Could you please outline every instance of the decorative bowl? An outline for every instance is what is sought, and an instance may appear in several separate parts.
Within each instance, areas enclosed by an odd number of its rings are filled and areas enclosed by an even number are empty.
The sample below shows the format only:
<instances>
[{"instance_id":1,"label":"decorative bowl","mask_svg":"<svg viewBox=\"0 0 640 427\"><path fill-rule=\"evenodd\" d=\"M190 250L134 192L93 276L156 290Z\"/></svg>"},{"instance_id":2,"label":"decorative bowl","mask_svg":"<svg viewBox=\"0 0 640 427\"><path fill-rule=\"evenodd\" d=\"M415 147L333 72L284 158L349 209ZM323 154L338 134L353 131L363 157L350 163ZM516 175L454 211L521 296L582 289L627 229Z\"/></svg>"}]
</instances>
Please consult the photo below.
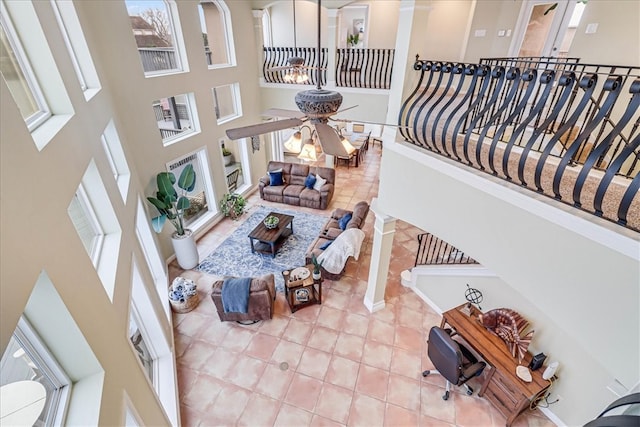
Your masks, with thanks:
<instances>
[{"instance_id":1,"label":"decorative bowl","mask_svg":"<svg viewBox=\"0 0 640 427\"><path fill-rule=\"evenodd\" d=\"M264 224L267 229L273 229L277 227L279 223L279 218L278 218L274 216L267 216L263 221Z\"/></svg>"}]
</instances>

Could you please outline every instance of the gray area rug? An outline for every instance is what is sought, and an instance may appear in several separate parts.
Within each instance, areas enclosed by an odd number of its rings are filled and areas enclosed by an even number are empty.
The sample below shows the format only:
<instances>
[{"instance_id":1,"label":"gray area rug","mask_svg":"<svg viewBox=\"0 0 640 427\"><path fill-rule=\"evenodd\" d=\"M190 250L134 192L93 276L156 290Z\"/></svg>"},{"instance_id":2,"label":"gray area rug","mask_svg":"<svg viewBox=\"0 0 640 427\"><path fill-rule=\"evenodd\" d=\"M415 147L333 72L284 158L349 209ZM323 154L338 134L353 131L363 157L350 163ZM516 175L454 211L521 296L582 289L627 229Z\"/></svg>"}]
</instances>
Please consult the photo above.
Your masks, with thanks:
<instances>
[{"instance_id":1,"label":"gray area rug","mask_svg":"<svg viewBox=\"0 0 640 427\"><path fill-rule=\"evenodd\" d=\"M255 277L263 275L270 272L274 273L277 290L284 291L284 283L281 273L284 270L304 265L305 261L305 254L310 244L319 234L327 218L322 216L269 207L259 206L253 214L221 244L198 265L195 270L218 276ZM255 226L263 220L271 211L294 216L293 223L293 234L289 236L273 258L270 254L252 253L248 236Z\"/></svg>"}]
</instances>

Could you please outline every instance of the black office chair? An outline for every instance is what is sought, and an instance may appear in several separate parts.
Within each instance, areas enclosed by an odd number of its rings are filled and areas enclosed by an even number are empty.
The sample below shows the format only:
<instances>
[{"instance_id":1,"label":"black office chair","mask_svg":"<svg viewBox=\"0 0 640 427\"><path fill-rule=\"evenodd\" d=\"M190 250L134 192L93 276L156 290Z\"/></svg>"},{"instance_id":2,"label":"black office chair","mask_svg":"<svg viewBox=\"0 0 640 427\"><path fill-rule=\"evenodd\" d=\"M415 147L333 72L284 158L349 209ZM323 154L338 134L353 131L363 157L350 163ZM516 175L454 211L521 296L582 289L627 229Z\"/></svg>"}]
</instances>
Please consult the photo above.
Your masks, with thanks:
<instances>
[{"instance_id":1,"label":"black office chair","mask_svg":"<svg viewBox=\"0 0 640 427\"><path fill-rule=\"evenodd\" d=\"M430 331L428 341L428 355L437 370L427 370L422 373L423 378L432 373L437 373L443 376L447 380L446 387L446 391L443 396L443 400L448 400L450 393L450 383L457 386L464 385L469 396L473 393L473 389L466 384L467 381L476 376L480 376L486 365L486 362L478 362L477 358L465 347L451 338L451 330L433 326Z\"/></svg>"}]
</instances>

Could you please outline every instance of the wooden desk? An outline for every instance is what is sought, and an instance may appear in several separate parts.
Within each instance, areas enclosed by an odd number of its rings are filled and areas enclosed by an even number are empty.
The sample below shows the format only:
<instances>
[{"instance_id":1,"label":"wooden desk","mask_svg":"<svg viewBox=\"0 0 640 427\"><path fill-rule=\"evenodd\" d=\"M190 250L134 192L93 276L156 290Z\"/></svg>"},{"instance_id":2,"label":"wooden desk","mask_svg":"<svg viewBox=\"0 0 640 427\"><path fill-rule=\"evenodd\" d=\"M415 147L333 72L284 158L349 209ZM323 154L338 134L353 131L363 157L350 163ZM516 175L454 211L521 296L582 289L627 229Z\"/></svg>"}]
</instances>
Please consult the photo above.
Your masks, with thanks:
<instances>
[{"instance_id":1,"label":"wooden desk","mask_svg":"<svg viewBox=\"0 0 640 427\"><path fill-rule=\"evenodd\" d=\"M519 361L511 355L506 344L501 338L487 330L478 320L478 316L481 312L476 308L472 306L472 315L468 316L459 310L466 304L464 304L444 313L441 326L449 325L478 353L487 364L483 374L484 380L478 395L487 399L507 418L506 427L510 426L520 413L529 407L531 401L550 386L550 383L542 378L542 370L531 371L533 382L526 383L518 377L515 372ZM521 364L527 367L533 355L528 352Z\"/></svg>"}]
</instances>

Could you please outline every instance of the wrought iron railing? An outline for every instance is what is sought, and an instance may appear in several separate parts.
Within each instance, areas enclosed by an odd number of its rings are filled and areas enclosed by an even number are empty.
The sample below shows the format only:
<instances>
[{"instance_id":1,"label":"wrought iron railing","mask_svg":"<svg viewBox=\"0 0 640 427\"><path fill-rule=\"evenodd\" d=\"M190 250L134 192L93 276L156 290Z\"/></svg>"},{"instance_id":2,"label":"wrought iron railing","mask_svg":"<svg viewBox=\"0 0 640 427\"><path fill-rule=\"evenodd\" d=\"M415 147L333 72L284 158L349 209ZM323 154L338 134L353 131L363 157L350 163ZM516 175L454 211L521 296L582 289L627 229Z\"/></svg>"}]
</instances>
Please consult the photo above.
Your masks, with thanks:
<instances>
[{"instance_id":1,"label":"wrought iron railing","mask_svg":"<svg viewBox=\"0 0 640 427\"><path fill-rule=\"evenodd\" d=\"M516 58L510 59L483 60L483 64L468 64L421 60L417 58L413 69L421 73L417 86L403 103L399 117L400 133L408 142L510 181L635 230L640 230L640 133L640 67L582 64L564 59L559 61Z\"/></svg>"},{"instance_id":2,"label":"wrought iron railing","mask_svg":"<svg viewBox=\"0 0 640 427\"><path fill-rule=\"evenodd\" d=\"M414 266L423 265L459 264L479 264L475 260L467 255L463 252L448 243L429 233L424 233L417 236L418 242L418 248Z\"/></svg>"},{"instance_id":3,"label":"wrought iron railing","mask_svg":"<svg viewBox=\"0 0 640 427\"><path fill-rule=\"evenodd\" d=\"M385 89L390 89L395 49L360 49L348 48L346 49L337 49L336 58L336 86L343 87Z\"/></svg>"},{"instance_id":4,"label":"wrought iron railing","mask_svg":"<svg viewBox=\"0 0 640 427\"><path fill-rule=\"evenodd\" d=\"M327 69L328 53L326 48L321 48L320 61L321 70L319 76L317 69L317 49L309 47L264 47L263 74L266 83L290 83L284 80L287 70L281 70L273 71L272 69L276 67L286 67L290 65L288 59L295 56L303 59L303 65L309 78L304 84L311 85L316 85L320 77L320 84L325 86L327 78L326 69Z\"/></svg>"}]
</instances>

